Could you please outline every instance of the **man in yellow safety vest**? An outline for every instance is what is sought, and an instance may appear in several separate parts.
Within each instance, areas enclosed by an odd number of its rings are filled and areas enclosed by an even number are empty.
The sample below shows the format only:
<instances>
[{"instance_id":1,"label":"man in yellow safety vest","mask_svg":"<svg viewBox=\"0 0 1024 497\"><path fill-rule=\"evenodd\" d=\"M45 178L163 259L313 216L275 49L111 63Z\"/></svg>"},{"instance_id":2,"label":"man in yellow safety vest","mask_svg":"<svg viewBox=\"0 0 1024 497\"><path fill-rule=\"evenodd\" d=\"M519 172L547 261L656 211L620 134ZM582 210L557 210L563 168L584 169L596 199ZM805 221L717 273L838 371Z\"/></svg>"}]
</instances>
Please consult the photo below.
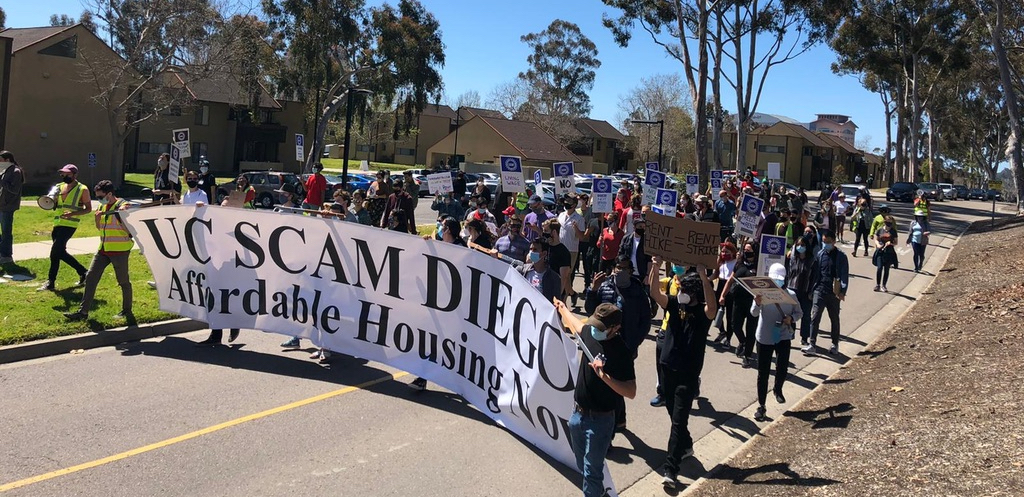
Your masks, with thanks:
<instances>
[{"instance_id":1,"label":"man in yellow safety vest","mask_svg":"<svg viewBox=\"0 0 1024 497\"><path fill-rule=\"evenodd\" d=\"M94 193L101 205L95 214L95 223L101 235L101 244L92 261L86 277L83 299L78 310L64 314L69 320L83 320L88 318L88 314L94 298L96 289L105 269L109 265L113 265L117 281L122 291L122 311L113 318L118 319L126 319L130 324L135 320L132 311L132 287L129 274L128 263L129 255L134 243L118 212L128 209L129 203L115 196L112 181L102 180L95 186Z\"/></svg>"},{"instance_id":2,"label":"man in yellow safety vest","mask_svg":"<svg viewBox=\"0 0 1024 497\"><path fill-rule=\"evenodd\" d=\"M61 176L63 183L55 197L55 206L54 211L58 214L54 217L51 235L52 242L50 253L50 263L47 280L37 291L54 291L61 261L72 267L79 275L79 286L85 283L86 268L67 252L67 243L74 236L80 221L79 217L92 211L88 187L77 181L78 167L72 164L68 164L58 171Z\"/></svg>"}]
</instances>

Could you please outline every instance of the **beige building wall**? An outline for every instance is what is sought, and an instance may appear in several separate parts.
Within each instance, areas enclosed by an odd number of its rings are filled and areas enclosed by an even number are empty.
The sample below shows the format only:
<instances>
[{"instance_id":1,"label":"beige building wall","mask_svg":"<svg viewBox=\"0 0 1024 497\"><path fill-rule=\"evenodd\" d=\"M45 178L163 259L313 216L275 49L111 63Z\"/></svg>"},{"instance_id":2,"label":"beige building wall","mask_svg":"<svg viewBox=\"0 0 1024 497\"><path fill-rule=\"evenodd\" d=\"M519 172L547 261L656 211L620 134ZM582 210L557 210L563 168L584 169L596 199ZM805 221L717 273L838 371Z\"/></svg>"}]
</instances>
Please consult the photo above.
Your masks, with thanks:
<instances>
[{"instance_id":1,"label":"beige building wall","mask_svg":"<svg viewBox=\"0 0 1024 497\"><path fill-rule=\"evenodd\" d=\"M458 154L464 156L466 161L479 163L496 162L499 155L522 155L516 149L499 135L481 119L472 119L459 127ZM451 133L430 146L426 153L428 160L427 164L436 165L442 160L446 161L452 155L455 144L455 133ZM524 171L526 164L524 160Z\"/></svg>"},{"instance_id":2,"label":"beige building wall","mask_svg":"<svg viewBox=\"0 0 1024 497\"><path fill-rule=\"evenodd\" d=\"M112 164L121 164L124 158L121 145L112 150L111 134L106 111L91 99L95 96L95 88L88 83L83 75L83 57L117 57L108 47L81 26L76 26L55 36L20 50L12 56L8 102L5 147L13 152L24 169L27 183L34 185L51 185L59 181L57 170L65 164L72 163L80 167L80 179L83 183L91 185L102 179L113 179ZM77 58L38 54L40 50L77 35ZM90 168L88 158L90 153L96 154L96 168Z\"/></svg>"}]
</instances>

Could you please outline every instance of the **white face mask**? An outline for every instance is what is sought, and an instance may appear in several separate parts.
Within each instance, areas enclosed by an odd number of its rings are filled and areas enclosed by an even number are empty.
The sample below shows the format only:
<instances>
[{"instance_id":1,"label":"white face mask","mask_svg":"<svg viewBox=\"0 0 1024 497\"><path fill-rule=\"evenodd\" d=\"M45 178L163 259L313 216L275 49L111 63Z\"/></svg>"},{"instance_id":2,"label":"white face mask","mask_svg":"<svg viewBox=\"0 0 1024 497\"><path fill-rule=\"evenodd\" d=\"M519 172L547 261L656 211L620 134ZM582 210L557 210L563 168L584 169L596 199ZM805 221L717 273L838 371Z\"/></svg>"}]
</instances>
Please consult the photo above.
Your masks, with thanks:
<instances>
[{"instance_id":1,"label":"white face mask","mask_svg":"<svg viewBox=\"0 0 1024 497\"><path fill-rule=\"evenodd\" d=\"M204 166L200 168L201 173L205 174L208 173L209 169L209 168Z\"/></svg>"},{"instance_id":2,"label":"white face mask","mask_svg":"<svg viewBox=\"0 0 1024 497\"><path fill-rule=\"evenodd\" d=\"M159 159L158 162L158 166L160 169L164 169L168 167L170 162L164 159Z\"/></svg>"}]
</instances>

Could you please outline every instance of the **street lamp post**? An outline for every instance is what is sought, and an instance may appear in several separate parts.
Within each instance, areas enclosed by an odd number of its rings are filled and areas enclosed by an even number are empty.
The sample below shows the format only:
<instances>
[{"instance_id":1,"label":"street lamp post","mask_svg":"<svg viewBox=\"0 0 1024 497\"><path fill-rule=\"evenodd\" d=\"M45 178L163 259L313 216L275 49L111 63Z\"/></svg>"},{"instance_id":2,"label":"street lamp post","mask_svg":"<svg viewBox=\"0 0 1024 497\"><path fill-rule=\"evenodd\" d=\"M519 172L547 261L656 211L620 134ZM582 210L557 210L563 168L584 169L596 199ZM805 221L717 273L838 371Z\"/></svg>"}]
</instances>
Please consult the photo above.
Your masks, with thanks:
<instances>
[{"instance_id":1,"label":"street lamp post","mask_svg":"<svg viewBox=\"0 0 1024 497\"><path fill-rule=\"evenodd\" d=\"M452 162L455 167L458 168L457 150L458 140L458 135L460 126L461 116L461 112L462 106L459 106L456 111L456 117L455 124L456 128L455 132L452 158ZM449 165L449 170L451 167Z\"/></svg>"},{"instance_id":2,"label":"street lamp post","mask_svg":"<svg viewBox=\"0 0 1024 497\"><path fill-rule=\"evenodd\" d=\"M660 168L662 165L662 146L663 142L664 120L631 120L632 125L633 124L654 125L655 124L659 125L659 137L658 158L658 163Z\"/></svg>"},{"instance_id":3,"label":"street lamp post","mask_svg":"<svg viewBox=\"0 0 1024 497\"><path fill-rule=\"evenodd\" d=\"M374 93L369 90L358 88L347 88L346 114L345 131L343 147L344 149L343 172L342 177L342 188L347 189L348 171L348 164L350 152L350 133L353 110L353 94L358 93L368 95Z\"/></svg>"}]
</instances>

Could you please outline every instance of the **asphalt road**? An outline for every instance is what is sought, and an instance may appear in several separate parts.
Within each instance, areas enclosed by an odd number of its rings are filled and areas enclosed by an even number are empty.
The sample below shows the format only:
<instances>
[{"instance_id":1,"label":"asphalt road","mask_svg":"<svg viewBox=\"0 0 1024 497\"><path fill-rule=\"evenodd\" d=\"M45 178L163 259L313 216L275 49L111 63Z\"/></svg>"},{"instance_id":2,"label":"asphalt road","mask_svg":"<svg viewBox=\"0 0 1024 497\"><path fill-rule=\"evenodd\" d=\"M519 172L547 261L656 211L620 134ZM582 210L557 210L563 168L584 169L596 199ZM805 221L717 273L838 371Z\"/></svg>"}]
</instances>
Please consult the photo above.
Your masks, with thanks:
<instances>
[{"instance_id":1,"label":"asphalt road","mask_svg":"<svg viewBox=\"0 0 1024 497\"><path fill-rule=\"evenodd\" d=\"M0 488L12 495L342 495L561 496L579 494L576 471L557 465L455 396L435 388L418 393L405 386L412 378L384 365L338 355L326 368L307 359L310 350L281 351L282 335L245 330L234 345L215 348L195 348L193 342L205 338L205 331L3 366L0 370ZM654 342L644 343L636 364L639 387L637 398L628 402L629 432L616 436L609 460L617 488L624 489L661 464L670 426L665 410L647 405L655 389ZM741 368L736 356L709 348L700 397L691 419L691 432L699 439L754 401L756 371ZM854 330L893 298L911 298L898 293L912 278L910 254L901 255L902 269L891 273L890 295L872 292L874 271L868 258L851 259L851 288L842 315L843 333ZM947 249L968 220L986 217L991 204L976 202L947 202L935 205L929 258L937 248ZM902 228L910 218L909 204L896 204L894 209ZM800 369L810 361L794 350L791 361ZM757 427L751 422L742 425L751 434ZM700 461L708 469L718 461Z\"/></svg>"}]
</instances>

